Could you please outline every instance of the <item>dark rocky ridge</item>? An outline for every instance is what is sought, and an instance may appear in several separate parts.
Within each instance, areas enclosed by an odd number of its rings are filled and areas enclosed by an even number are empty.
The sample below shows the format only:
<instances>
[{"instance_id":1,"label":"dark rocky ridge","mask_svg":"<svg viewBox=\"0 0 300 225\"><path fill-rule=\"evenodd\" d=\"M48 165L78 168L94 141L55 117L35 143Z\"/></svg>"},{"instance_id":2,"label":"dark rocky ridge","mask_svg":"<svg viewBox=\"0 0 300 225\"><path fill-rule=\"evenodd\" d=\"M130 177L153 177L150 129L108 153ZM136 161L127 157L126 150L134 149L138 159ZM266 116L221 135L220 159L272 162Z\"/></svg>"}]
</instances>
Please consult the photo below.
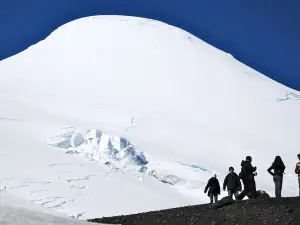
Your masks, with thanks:
<instances>
[{"instance_id":1,"label":"dark rocky ridge","mask_svg":"<svg viewBox=\"0 0 300 225\"><path fill-rule=\"evenodd\" d=\"M175 225L244 225L260 225L264 224L269 225L300 225L300 197L295 197L291 198L272 199L262 198L251 200L245 200L236 202L227 200L226 198L214 204L207 204L183 207L163 210L136 214L122 216L106 217L88 220L90 222L129 225L150 225L154 224Z\"/></svg>"}]
</instances>

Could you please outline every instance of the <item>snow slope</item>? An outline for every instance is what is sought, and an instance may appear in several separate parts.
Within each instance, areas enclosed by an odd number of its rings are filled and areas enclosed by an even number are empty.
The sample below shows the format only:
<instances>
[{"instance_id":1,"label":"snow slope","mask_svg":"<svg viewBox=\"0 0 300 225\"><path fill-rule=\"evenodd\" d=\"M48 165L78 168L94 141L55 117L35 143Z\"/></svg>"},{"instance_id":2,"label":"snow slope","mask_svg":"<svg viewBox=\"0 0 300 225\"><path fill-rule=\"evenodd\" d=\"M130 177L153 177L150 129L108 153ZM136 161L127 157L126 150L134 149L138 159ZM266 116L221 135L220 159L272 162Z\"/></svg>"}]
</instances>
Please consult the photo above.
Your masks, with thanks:
<instances>
[{"instance_id":1,"label":"snow slope","mask_svg":"<svg viewBox=\"0 0 300 225\"><path fill-rule=\"evenodd\" d=\"M253 156L253 164L258 167L257 187L274 195L272 178L266 171L277 154L281 155L287 167L283 188L283 196L297 195L297 180L294 174L294 167L299 149L300 105L300 93L284 86L272 80L235 60L231 55L218 50L184 31L157 21L123 16L96 16L77 20L60 27L44 40L19 54L0 62L0 171L1 190L10 194L79 219L132 213L207 202L208 198L203 192L206 183L214 171L217 172L221 185L229 166L234 166L239 173L241 161L248 155Z\"/></svg>"},{"instance_id":2,"label":"snow slope","mask_svg":"<svg viewBox=\"0 0 300 225\"><path fill-rule=\"evenodd\" d=\"M41 224L48 225L58 224L71 225L86 225L90 223L69 218L65 218L64 215L50 210L46 210L46 209L33 203L30 203L25 200L16 198L5 193L1 193L1 199L0 224L5 224L24 225L22 224L31 225L37 225Z\"/></svg>"}]
</instances>

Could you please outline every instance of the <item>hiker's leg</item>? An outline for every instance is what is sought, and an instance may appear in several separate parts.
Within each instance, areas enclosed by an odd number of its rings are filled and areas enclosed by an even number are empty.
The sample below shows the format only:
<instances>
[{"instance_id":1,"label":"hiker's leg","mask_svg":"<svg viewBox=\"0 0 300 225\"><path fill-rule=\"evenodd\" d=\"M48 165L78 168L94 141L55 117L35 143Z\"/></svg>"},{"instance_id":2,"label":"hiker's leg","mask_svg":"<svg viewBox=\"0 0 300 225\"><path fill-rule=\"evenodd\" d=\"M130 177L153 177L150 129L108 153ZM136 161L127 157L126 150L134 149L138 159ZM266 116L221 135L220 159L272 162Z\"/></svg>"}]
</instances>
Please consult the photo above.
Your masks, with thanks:
<instances>
[{"instance_id":1,"label":"hiker's leg","mask_svg":"<svg viewBox=\"0 0 300 225\"><path fill-rule=\"evenodd\" d=\"M210 203L213 203L213 194L211 192L209 196L210 196Z\"/></svg>"},{"instance_id":2,"label":"hiker's leg","mask_svg":"<svg viewBox=\"0 0 300 225\"><path fill-rule=\"evenodd\" d=\"M238 200L238 190L235 190L234 192L235 200Z\"/></svg>"},{"instance_id":3,"label":"hiker's leg","mask_svg":"<svg viewBox=\"0 0 300 225\"><path fill-rule=\"evenodd\" d=\"M246 195L246 193L247 193L245 189L238 195L238 200L243 200Z\"/></svg>"},{"instance_id":4,"label":"hiker's leg","mask_svg":"<svg viewBox=\"0 0 300 225\"><path fill-rule=\"evenodd\" d=\"M275 197L278 198L279 198L279 180L278 176L274 175L276 176L273 176L273 179L275 187Z\"/></svg>"},{"instance_id":5,"label":"hiker's leg","mask_svg":"<svg viewBox=\"0 0 300 225\"><path fill-rule=\"evenodd\" d=\"M256 198L256 193L255 189L251 188L249 192L248 191L248 195L249 199L253 199Z\"/></svg>"},{"instance_id":6,"label":"hiker's leg","mask_svg":"<svg viewBox=\"0 0 300 225\"><path fill-rule=\"evenodd\" d=\"M255 182L253 181L249 181L246 186L246 195L247 195L249 199L255 198L256 197L256 193Z\"/></svg>"},{"instance_id":7,"label":"hiker's leg","mask_svg":"<svg viewBox=\"0 0 300 225\"><path fill-rule=\"evenodd\" d=\"M215 196L214 194L214 198L215 204L218 200L218 194L216 194Z\"/></svg>"},{"instance_id":8,"label":"hiker's leg","mask_svg":"<svg viewBox=\"0 0 300 225\"><path fill-rule=\"evenodd\" d=\"M299 189L299 197L300 195L300 177L298 177Z\"/></svg>"},{"instance_id":9,"label":"hiker's leg","mask_svg":"<svg viewBox=\"0 0 300 225\"><path fill-rule=\"evenodd\" d=\"M252 198L256 198L257 196L256 184L255 180L253 180L251 192Z\"/></svg>"},{"instance_id":10,"label":"hiker's leg","mask_svg":"<svg viewBox=\"0 0 300 225\"><path fill-rule=\"evenodd\" d=\"M283 176L280 176L279 179L279 185L278 183L279 188L278 193L280 198L281 196L282 188L283 180Z\"/></svg>"},{"instance_id":11,"label":"hiker's leg","mask_svg":"<svg viewBox=\"0 0 300 225\"><path fill-rule=\"evenodd\" d=\"M253 182L253 190L252 188L253 194L253 198L256 198L257 196L256 183L254 179Z\"/></svg>"}]
</instances>

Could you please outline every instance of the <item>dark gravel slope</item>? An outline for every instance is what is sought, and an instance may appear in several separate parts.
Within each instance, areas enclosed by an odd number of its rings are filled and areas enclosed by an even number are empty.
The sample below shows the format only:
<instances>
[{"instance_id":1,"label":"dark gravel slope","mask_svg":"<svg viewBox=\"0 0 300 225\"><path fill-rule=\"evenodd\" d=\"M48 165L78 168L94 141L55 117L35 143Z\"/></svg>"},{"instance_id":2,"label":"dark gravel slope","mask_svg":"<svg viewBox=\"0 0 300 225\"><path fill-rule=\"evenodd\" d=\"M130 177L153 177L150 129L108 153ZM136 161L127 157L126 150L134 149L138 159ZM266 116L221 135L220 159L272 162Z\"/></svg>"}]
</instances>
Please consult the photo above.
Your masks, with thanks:
<instances>
[{"instance_id":1,"label":"dark gravel slope","mask_svg":"<svg viewBox=\"0 0 300 225\"><path fill-rule=\"evenodd\" d=\"M200 205L177 208L137 214L95 219L87 220L90 222L115 224L130 225L148 225L152 224L177 225L245 225L277 224L278 225L300 225L300 198L296 198L267 199L246 200L232 203L227 201L211 205L209 204Z\"/></svg>"}]
</instances>

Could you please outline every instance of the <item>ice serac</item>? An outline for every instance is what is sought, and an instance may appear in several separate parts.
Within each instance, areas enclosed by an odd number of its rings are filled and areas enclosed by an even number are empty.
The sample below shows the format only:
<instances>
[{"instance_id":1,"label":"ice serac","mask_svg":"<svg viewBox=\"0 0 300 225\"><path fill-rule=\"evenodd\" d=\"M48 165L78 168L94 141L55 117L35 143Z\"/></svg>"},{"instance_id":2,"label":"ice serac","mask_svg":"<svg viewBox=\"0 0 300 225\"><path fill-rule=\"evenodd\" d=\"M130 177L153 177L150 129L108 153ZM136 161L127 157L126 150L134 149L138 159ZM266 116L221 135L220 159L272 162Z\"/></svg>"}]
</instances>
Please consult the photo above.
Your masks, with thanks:
<instances>
[{"instance_id":1,"label":"ice serac","mask_svg":"<svg viewBox=\"0 0 300 225\"><path fill-rule=\"evenodd\" d=\"M276 155L281 155L287 168L283 186L283 196L298 195L298 182L293 170L300 145L299 133L300 121L300 93L274 81L234 59L230 54L220 51L185 31L158 21L140 18L113 16L94 16L73 21L57 29L47 38L17 55L0 62L0 170L6 173L0 173L0 189L22 197L27 200L70 215L85 213L86 218L111 216L207 202L208 198L203 190L213 171L217 171L220 184L227 173L229 166L233 166L238 173L240 164L247 155L252 155L254 166L258 167L257 188L274 196L274 185L271 177L266 171Z\"/></svg>"},{"instance_id":2,"label":"ice serac","mask_svg":"<svg viewBox=\"0 0 300 225\"><path fill-rule=\"evenodd\" d=\"M105 164L110 163L114 163L116 166L121 167L129 165L140 166L146 165L148 162L145 157L143 153L138 151L127 139L114 134L110 134L96 129L89 129L91 130L80 132L76 132L75 130L71 130L65 134L55 137L51 138L53 142L49 144L56 147L63 148L69 154L80 154L87 158L101 162ZM79 140L85 140L83 141L77 141Z\"/></svg>"}]
</instances>

